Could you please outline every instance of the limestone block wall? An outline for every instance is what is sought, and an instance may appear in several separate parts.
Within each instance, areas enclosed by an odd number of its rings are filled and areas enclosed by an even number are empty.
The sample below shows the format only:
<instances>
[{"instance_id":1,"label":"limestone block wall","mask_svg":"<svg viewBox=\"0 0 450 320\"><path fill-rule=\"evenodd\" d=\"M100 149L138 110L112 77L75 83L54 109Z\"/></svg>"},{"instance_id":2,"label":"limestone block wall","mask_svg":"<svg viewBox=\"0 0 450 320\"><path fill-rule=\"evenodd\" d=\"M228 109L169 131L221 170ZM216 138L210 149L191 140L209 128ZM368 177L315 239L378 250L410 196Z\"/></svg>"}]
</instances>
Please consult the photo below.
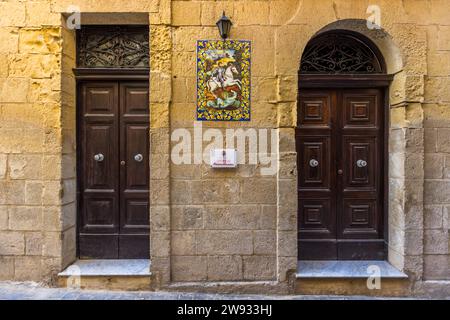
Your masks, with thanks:
<instances>
[{"instance_id":1,"label":"limestone block wall","mask_svg":"<svg viewBox=\"0 0 450 320\"><path fill-rule=\"evenodd\" d=\"M62 183L67 181L66 187L71 188L75 180L75 166L62 169L61 113L62 91L61 53L62 46L60 14L52 13L50 1L35 2L11 1L1 1L0 8L2 15L0 22L0 166L0 279L37 280L48 278L61 268L61 253L65 242L62 236L63 230L68 237L75 236L75 220L62 218L61 204L75 201L72 196L64 196Z\"/></svg>"},{"instance_id":2,"label":"limestone block wall","mask_svg":"<svg viewBox=\"0 0 450 320\"><path fill-rule=\"evenodd\" d=\"M425 159L425 180L424 201L425 205L424 218L424 277L429 280L450 279L450 270L449 233L450 225L449 221L450 213L450 90L450 26L442 21L434 25L427 26L427 33L429 37L429 44L427 52L427 76L425 80L424 115Z\"/></svg>"}]
</instances>

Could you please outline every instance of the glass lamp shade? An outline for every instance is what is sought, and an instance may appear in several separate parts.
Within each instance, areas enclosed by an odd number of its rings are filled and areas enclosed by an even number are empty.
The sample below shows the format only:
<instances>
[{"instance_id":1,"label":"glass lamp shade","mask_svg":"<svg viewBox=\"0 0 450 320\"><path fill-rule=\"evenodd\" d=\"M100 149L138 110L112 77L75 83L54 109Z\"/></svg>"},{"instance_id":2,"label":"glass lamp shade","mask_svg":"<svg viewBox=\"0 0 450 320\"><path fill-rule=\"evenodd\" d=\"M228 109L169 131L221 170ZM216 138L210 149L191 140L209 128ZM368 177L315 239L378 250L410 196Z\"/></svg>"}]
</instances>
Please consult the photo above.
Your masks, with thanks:
<instances>
[{"instance_id":1,"label":"glass lamp shade","mask_svg":"<svg viewBox=\"0 0 450 320\"><path fill-rule=\"evenodd\" d=\"M229 37L232 25L232 23L230 19L225 15L225 12L223 12L223 16L218 20L216 24L219 30L220 36L224 39L228 38Z\"/></svg>"}]
</instances>

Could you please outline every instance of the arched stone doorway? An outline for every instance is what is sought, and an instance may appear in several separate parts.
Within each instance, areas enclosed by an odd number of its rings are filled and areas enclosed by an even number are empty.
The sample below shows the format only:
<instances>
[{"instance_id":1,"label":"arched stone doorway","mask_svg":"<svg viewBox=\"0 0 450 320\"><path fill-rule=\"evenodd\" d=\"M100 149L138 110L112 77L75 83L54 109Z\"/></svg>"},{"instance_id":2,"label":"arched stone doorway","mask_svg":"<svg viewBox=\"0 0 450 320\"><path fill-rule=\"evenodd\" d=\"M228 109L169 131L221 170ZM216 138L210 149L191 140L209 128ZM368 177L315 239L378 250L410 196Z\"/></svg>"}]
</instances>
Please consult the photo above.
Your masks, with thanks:
<instances>
[{"instance_id":1,"label":"arched stone doorway","mask_svg":"<svg viewBox=\"0 0 450 320\"><path fill-rule=\"evenodd\" d=\"M299 73L299 91L297 107L296 143L298 175L298 254L299 260L383 260L387 258L388 168L387 134L389 126L388 88L393 76L386 75L386 64L380 51L368 38L356 32L340 30L331 30L317 35L309 41L303 53Z\"/></svg>"}]
</instances>

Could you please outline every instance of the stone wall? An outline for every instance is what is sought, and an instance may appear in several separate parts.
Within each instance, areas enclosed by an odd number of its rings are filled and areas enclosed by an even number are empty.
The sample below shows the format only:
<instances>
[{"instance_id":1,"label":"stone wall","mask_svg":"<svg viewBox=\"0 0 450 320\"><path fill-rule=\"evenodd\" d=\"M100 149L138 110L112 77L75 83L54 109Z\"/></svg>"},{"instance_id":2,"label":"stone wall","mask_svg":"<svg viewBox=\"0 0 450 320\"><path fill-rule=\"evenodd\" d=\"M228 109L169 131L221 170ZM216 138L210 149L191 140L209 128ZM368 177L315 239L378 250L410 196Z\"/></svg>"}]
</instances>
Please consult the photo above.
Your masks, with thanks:
<instances>
[{"instance_id":1,"label":"stone wall","mask_svg":"<svg viewBox=\"0 0 450 320\"><path fill-rule=\"evenodd\" d=\"M75 82L71 69L75 64L75 40L73 32L64 27L64 17L70 4L78 5L88 23L132 23L138 15L147 14L150 22L151 53L150 92L151 118L151 246L152 272L158 280L157 286L172 282L286 280L296 268L297 234L296 156L294 131L296 120L297 72L303 48L315 33L331 29L350 29L363 33L378 45L388 63L388 72L396 75L390 89L389 172L389 261L416 279L444 280L449 278L450 142L450 17L447 0L379 0L382 30L371 31L365 28L366 9L374 1L358 0L242 0L230 1L111 0L105 1L75 0L53 0L27 1L0 1L0 12L8 12L0 18L0 115L0 279L33 280L48 280L75 259L76 174L75 109ZM218 39L216 21L224 9L233 22L232 38L252 40L252 121L247 123L203 123L203 129L255 128L276 130L278 144L270 146L278 157L279 172L271 176L260 175L261 165L243 165L233 171L213 170L206 165L175 165L170 162L170 133L179 127L194 131L196 96L195 51L196 39Z\"/></svg>"}]
</instances>

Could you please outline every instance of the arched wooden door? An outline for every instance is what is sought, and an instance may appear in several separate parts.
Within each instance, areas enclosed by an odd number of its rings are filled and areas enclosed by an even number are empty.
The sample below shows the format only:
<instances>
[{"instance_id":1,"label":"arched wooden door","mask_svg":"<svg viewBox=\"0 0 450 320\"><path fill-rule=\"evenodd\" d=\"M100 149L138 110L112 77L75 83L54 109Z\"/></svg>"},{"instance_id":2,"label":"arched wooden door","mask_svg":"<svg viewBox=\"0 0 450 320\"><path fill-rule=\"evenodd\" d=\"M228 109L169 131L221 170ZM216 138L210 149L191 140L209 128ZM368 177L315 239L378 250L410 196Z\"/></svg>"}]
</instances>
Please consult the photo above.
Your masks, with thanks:
<instances>
[{"instance_id":1,"label":"arched wooden door","mask_svg":"<svg viewBox=\"0 0 450 320\"><path fill-rule=\"evenodd\" d=\"M386 234L384 226L386 209L385 205L387 161L386 138L387 116L385 111L386 99L386 88L389 83L389 76L385 75L384 63L377 49L355 34L347 32L330 32L321 35L310 41L303 54L299 76L298 113L296 136L298 175L298 253L300 260L381 260L385 258L386 244Z\"/></svg>"}]
</instances>

